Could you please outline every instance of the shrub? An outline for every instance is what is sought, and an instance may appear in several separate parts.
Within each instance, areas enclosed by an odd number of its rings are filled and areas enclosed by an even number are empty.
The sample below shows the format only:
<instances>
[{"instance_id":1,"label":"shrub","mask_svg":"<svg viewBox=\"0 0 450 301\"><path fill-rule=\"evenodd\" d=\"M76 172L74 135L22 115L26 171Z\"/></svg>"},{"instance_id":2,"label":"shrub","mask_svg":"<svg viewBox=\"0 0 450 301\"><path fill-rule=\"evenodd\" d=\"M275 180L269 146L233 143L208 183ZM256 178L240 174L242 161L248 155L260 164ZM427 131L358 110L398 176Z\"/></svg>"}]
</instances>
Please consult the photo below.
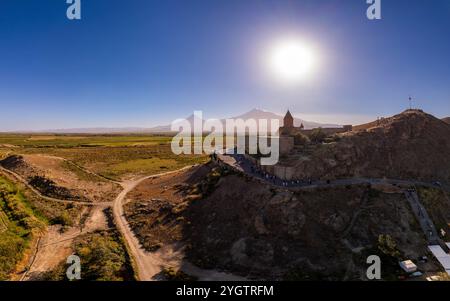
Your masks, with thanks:
<instances>
[{"instance_id":1,"label":"shrub","mask_svg":"<svg viewBox=\"0 0 450 301\"><path fill-rule=\"evenodd\" d=\"M0 234L0 281L8 280L10 274L14 269L17 263L21 258L22 254L26 247L26 240L20 237L20 229L14 229L14 228Z\"/></svg>"},{"instance_id":2,"label":"shrub","mask_svg":"<svg viewBox=\"0 0 450 301\"><path fill-rule=\"evenodd\" d=\"M44 227L44 223L35 217L33 210L29 208L27 201L21 191L12 183L5 179L0 177L0 210L4 212L2 221L5 223L6 229L0 235L0 280L7 280L10 274L14 269L16 265L21 259L26 248L33 234L33 230Z\"/></svg>"},{"instance_id":3,"label":"shrub","mask_svg":"<svg viewBox=\"0 0 450 301\"><path fill-rule=\"evenodd\" d=\"M190 281L196 281L197 279L196 277L192 276L189 275L180 270L176 270L173 268L164 268L162 272L162 273L167 281L185 281L183 282Z\"/></svg>"},{"instance_id":4,"label":"shrub","mask_svg":"<svg viewBox=\"0 0 450 301\"><path fill-rule=\"evenodd\" d=\"M390 235L386 234L383 234L378 236L378 249L384 254L391 257L397 258L401 255L398 249L395 241Z\"/></svg>"},{"instance_id":5,"label":"shrub","mask_svg":"<svg viewBox=\"0 0 450 301\"><path fill-rule=\"evenodd\" d=\"M107 232L99 232L87 235L77 240L75 244L75 254L79 256L81 260L82 270L82 279L90 281L116 281L127 280L131 277L129 274L129 264L126 253L116 234L112 235Z\"/></svg>"},{"instance_id":6,"label":"shrub","mask_svg":"<svg viewBox=\"0 0 450 301\"><path fill-rule=\"evenodd\" d=\"M70 216L67 211L63 211L62 213L51 220L51 223L54 224L59 224L63 226L69 226L69 227L73 226L73 222Z\"/></svg>"},{"instance_id":7,"label":"shrub","mask_svg":"<svg viewBox=\"0 0 450 301\"><path fill-rule=\"evenodd\" d=\"M294 144L297 145L305 145L309 143L310 142L309 138L305 135L301 133L297 133L294 137Z\"/></svg>"},{"instance_id":8,"label":"shrub","mask_svg":"<svg viewBox=\"0 0 450 301\"><path fill-rule=\"evenodd\" d=\"M310 139L311 141L316 143L320 143L324 142L326 137L327 137L326 133L324 132L322 128L317 128L312 131L310 135Z\"/></svg>"}]
</instances>

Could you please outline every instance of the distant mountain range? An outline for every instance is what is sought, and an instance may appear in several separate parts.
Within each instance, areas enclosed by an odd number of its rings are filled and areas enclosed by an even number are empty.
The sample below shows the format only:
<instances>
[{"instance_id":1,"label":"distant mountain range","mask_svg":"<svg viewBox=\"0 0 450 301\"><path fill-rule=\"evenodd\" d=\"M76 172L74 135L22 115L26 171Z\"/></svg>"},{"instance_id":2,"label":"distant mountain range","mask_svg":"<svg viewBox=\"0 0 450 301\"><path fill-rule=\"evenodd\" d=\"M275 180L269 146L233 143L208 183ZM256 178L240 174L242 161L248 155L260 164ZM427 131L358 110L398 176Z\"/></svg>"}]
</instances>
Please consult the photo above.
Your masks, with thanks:
<instances>
[{"instance_id":1,"label":"distant mountain range","mask_svg":"<svg viewBox=\"0 0 450 301\"><path fill-rule=\"evenodd\" d=\"M278 119L281 125L283 124L283 120L284 116L280 115L270 112L258 109L254 109L239 116L233 118L237 119L239 118L244 120L251 119L257 119L255 120L264 119L268 120L273 119ZM302 123L305 129L311 129L320 127L325 128L329 128L342 127L342 125L332 124L325 124L311 121L307 121L299 118L294 117L294 126L299 127Z\"/></svg>"},{"instance_id":2,"label":"distant mountain range","mask_svg":"<svg viewBox=\"0 0 450 301\"><path fill-rule=\"evenodd\" d=\"M30 131L33 132L64 134L107 134L130 133L162 133L171 132L171 125L163 125L150 128L138 127L109 128L105 127L89 128L54 129L50 129L41 131ZM279 120L281 126L283 123L283 116L270 112L258 109L254 109L246 113L235 117L231 117L231 119L241 119L245 120L252 119L258 120L263 118L268 120L275 119ZM305 129L310 129L320 127L324 128L337 127L341 127L341 125L331 124L323 124L321 123L303 120L299 118L294 118L294 125L297 126L304 125ZM194 120L194 116L192 115L186 118L192 125ZM225 119L221 119L222 124L225 124Z\"/></svg>"}]
</instances>

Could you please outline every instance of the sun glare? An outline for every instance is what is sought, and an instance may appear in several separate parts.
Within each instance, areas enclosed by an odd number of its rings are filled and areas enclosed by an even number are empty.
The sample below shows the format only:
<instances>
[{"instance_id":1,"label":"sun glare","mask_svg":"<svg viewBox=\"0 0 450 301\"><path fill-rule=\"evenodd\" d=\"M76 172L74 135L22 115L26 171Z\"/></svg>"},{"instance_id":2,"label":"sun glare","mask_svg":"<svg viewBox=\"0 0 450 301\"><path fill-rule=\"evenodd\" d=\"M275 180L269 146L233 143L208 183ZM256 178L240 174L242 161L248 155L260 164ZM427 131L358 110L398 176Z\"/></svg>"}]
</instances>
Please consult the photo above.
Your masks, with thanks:
<instances>
[{"instance_id":1,"label":"sun glare","mask_svg":"<svg viewBox=\"0 0 450 301\"><path fill-rule=\"evenodd\" d=\"M317 55L313 48L306 44L296 39L288 39L286 40L280 41L273 46L269 55L269 64L270 72L279 80L284 83L297 83L303 81L309 77L315 69L317 64Z\"/></svg>"}]
</instances>

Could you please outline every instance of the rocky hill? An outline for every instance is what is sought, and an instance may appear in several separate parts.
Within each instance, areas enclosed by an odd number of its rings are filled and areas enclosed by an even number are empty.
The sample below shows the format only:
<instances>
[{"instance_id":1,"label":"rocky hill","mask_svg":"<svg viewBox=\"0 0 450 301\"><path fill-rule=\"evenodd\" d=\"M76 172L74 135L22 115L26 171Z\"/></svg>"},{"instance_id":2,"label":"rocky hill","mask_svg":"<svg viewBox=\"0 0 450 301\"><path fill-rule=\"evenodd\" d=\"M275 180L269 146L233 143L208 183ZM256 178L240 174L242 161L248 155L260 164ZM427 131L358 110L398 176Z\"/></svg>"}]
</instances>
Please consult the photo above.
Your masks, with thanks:
<instances>
[{"instance_id":1,"label":"rocky hill","mask_svg":"<svg viewBox=\"0 0 450 301\"><path fill-rule=\"evenodd\" d=\"M286 189L275 187L246 175L217 166L211 162L183 174L144 181L128 196L129 200L125 206L125 215L144 248L153 252L172 246L183 250L186 261L208 270L225 271L252 279L327 280L366 280L367 256L380 255L383 265L383 280L394 280L403 275L397 262L426 255L431 257L427 250L427 241L403 193L409 186L359 184L303 189ZM358 130L336 136L333 142L305 146L289 158L296 168L298 177L323 178L358 176L450 181L450 125L422 111L413 110L366 125ZM421 200L437 227L449 233L449 195L438 189L418 187ZM421 271L433 273L441 271L434 259L426 263L417 263ZM188 266L184 261L178 267Z\"/></svg>"},{"instance_id":2,"label":"rocky hill","mask_svg":"<svg viewBox=\"0 0 450 301\"><path fill-rule=\"evenodd\" d=\"M446 118L441 119L448 124L450 124L450 117L446 117Z\"/></svg>"},{"instance_id":3,"label":"rocky hill","mask_svg":"<svg viewBox=\"0 0 450 301\"><path fill-rule=\"evenodd\" d=\"M211 163L179 176L155 179L144 182L128 196L130 200L125 207L125 214L143 246L150 252L169 245L184 246L186 261L208 270L214 269L234 273L251 279L328 280L366 280L367 255L380 255L383 263L383 280L395 280L401 273L397 261L409 258L414 259L427 254L427 242L400 188L389 185L375 186L361 185L334 187L300 191L291 191L271 186L237 173L225 171ZM439 271L439 265L431 262L418 265L422 271ZM442 197L431 200L437 204L446 205ZM448 216L442 219L448 222Z\"/></svg>"},{"instance_id":4,"label":"rocky hill","mask_svg":"<svg viewBox=\"0 0 450 301\"><path fill-rule=\"evenodd\" d=\"M289 163L295 165L296 176L300 178L316 178L363 177L409 179L450 182L450 125L441 120L419 110L409 110L392 117L383 119L361 126L355 127L354 131L336 136L334 142L323 144L307 152L300 150L290 158Z\"/></svg>"}]
</instances>

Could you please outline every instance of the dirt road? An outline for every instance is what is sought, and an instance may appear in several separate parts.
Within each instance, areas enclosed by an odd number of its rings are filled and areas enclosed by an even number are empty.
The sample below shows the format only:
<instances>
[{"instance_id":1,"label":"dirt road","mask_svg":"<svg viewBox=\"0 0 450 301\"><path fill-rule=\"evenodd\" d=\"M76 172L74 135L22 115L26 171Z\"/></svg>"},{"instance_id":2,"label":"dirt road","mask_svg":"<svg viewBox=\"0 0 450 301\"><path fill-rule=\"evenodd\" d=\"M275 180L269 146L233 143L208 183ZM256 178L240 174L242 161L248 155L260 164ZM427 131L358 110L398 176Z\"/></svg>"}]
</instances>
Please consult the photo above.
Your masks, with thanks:
<instances>
[{"instance_id":1,"label":"dirt road","mask_svg":"<svg viewBox=\"0 0 450 301\"><path fill-rule=\"evenodd\" d=\"M58 199L46 196L42 194L34 187L28 183L28 181L21 176L15 172L0 166L0 171L1 171L11 176L24 185L35 194L41 198L45 200L56 202L65 203L78 204L90 206L101 205L109 205L112 203L110 202L95 202L97 203L82 201L78 201L68 200Z\"/></svg>"},{"instance_id":2,"label":"dirt road","mask_svg":"<svg viewBox=\"0 0 450 301\"><path fill-rule=\"evenodd\" d=\"M155 276L159 274L164 266L177 266L188 274L196 277L200 280L209 281L230 280L234 281L245 280L245 278L212 270L203 270L185 261L183 251L175 246L170 245L164 246L156 252L148 252L142 248L137 238L131 229L125 217L123 209L123 203L128 193L143 181L151 178L155 178L166 175L178 173L193 167L192 165L179 170L148 176L135 180L122 183L123 191L118 195L113 204L113 213L117 228L122 234L127 244L130 255L133 258L138 279L142 281L146 281L155 280Z\"/></svg>"},{"instance_id":3,"label":"dirt road","mask_svg":"<svg viewBox=\"0 0 450 301\"><path fill-rule=\"evenodd\" d=\"M32 280L39 279L40 275L55 268L60 263L66 260L68 256L72 254L72 242L81 235L93 232L97 230L104 230L108 229L108 224L106 216L103 214L104 206L91 207L91 208L85 224L81 232L79 227L72 227L65 231L61 231L61 226L56 225L49 226L46 233L39 240L36 246L36 251L26 272L22 275L20 280Z\"/></svg>"},{"instance_id":4,"label":"dirt road","mask_svg":"<svg viewBox=\"0 0 450 301\"><path fill-rule=\"evenodd\" d=\"M53 201L76 203L91 206L96 206L86 222L87 226L83 233L103 227L104 221L100 220L101 212L97 208L112 205L113 215L117 229L122 235L127 245L128 252L133 261L138 279L145 281L154 280L164 267L170 266L179 268L190 275L195 276L200 280L246 280L245 278L212 270L203 270L185 261L182 247L171 245L164 246L155 252L148 252L142 247L127 221L124 214L123 206L129 192L136 188L139 184L148 179L182 172L193 167L189 166L178 170L147 176L137 179L120 182L113 182L121 185L123 189L112 202L100 203L94 203L58 200L44 196L19 175L7 169L0 167L1 170L13 176L42 198ZM29 271L23 278L30 279L35 275L48 270L70 254L70 245L72 240L80 235L80 231L75 229L61 235L57 229L49 228L47 235L42 238ZM390 182L385 179L345 179L331 183L334 185L344 185L369 182L373 184ZM320 186L331 186L326 183L312 183L308 185L303 185L298 188L310 188ZM248 166L239 166L243 171L258 178L254 173L250 172ZM232 167L236 168L236 162L224 162ZM399 184L411 183L406 181L394 181ZM83 170L93 175L97 174L83 168Z\"/></svg>"},{"instance_id":5,"label":"dirt road","mask_svg":"<svg viewBox=\"0 0 450 301\"><path fill-rule=\"evenodd\" d=\"M13 178L22 184L33 193L44 200L61 203L76 204L86 206L85 208L90 208L90 212L82 231L77 227L70 228L66 231L61 231L61 226L54 225L48 227L46 233L43 233L38 239L28 263L27 267L19 279L22 280L29 280L38 279L40 274L53 269L61 262L65 260L72 252L72 241L83 234L89 233L94 231L108 228L106 217L103 213L104 209L112 205L112 202L93 202L77 201L58 199L50 197L44 195L31 185L20 175L13 171L0 166L0 171Z\"/></svg>"},{"instance_id":6,"label":"dirt road","mask_svg":"<svg viewBox=\"0 0 450 301\"><path fill-rule=\"evenodd\" d=\"M144 250L141 246L137 238L132 231L124 215L123 207L123 203L128 193L134 189L139 184L147 179L178 173L193 167L194 166L188 166L178 170L143 177L138 179L119 182L108 180L121 185L123 189L117 196L113 202L98 202L94 203L63 200L49 197L43 195L26 181L25 179L15 172L0 166L0 170L12 176L41 198L51 201L69 203L75 203L90 206L92 206L92 212L86 221L86 226L81 233L78 228L73 228L66 232L62 233L58 227L54 226L49 227L47 233L39 239L33 258L31 258L31 263L26 272L22 275L21 280L29 280L37 278L40 274L53 268L71 254L71 242L80 235L86 233L105 227L103 220L98 220L103 214L98 210L112 205L114 219L118 230L122 235L126 243L130 257L133 259L138 279L146 281L155 280L155 276L161 272L163 267L172 266L177 266L185 272L202 280L245 280L245 278L212 270L203 270L185 261L182 249L177 246L168 245L164 246L156 252L151 253ZM83 168L83 170L95 176L96 174ZM71 164L73 162L63 159Z\"/></svg>"}]
</instances>

